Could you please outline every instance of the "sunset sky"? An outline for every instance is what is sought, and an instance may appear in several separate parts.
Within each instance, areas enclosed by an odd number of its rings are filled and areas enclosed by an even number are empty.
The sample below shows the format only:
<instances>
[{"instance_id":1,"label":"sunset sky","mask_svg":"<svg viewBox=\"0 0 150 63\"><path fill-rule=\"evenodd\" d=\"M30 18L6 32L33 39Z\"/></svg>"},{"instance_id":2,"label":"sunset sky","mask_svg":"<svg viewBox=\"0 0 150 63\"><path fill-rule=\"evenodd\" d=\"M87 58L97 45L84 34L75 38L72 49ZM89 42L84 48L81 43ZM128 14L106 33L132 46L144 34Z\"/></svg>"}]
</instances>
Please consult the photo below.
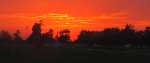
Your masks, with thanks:
<instances>
[{"instance_id":1,"label":"sunset sky","mask_svg":"<svg viewBox=\"0 0 150 63\"><path fill-rule=\"evenodd\" d=\"M43 32L45 32L50 28L54 29L55 33L63 29L69 29L73 32L71 34L72 38L75 38L81 30L85 29L86 30L103 30L104 28L113 27L117 27L121 28L126 25L125 24L129 23L134 25L135 27L135 29L140 30L144 29L145 26L150 26L150 0L0 0L0 30L7 30L12 32L10 33L14 33L18 28L22 33L22 37L27 37L31 32L31 28L34 23L39 21L41 18L43 21L43 27L42 25Z\"/></svg>"}]
</instances>

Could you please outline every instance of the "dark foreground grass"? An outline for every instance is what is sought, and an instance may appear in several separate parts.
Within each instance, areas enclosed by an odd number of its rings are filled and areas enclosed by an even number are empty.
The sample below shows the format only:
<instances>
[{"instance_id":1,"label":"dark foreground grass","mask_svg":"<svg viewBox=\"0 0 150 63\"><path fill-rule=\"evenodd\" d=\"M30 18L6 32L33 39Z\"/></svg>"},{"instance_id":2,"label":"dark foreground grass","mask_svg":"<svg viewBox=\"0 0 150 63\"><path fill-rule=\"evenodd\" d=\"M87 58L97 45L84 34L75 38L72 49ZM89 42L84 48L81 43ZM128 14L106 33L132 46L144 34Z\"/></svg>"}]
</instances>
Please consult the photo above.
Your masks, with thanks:
<instances>
[{"instance_id":1,"label":"dark foreground grass","mask_svg":"<svg viewBox=\"0 0 150 63\"><path fill-rule=\"evenodd\" d=\"M141 49L133 50L129 50L109 49L92 49L76 48L0 48L0 63L149 63L150 61L149 51L147 50L139 50Z\"/></svg>"}]
</instances>

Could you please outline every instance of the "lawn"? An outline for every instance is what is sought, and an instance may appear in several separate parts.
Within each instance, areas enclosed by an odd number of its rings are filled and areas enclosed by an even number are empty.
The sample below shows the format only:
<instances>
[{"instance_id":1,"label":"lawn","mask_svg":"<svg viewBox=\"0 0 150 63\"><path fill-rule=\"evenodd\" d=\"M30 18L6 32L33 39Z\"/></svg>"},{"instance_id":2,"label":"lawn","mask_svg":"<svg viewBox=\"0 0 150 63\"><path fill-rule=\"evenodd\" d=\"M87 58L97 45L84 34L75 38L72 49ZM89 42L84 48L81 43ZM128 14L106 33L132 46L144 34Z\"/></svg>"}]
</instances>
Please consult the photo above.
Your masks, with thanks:
<instances>
[{"instance_id":1,"label":"lawn","mask_svg":"<svg viewBox=\"0 0 150 63\"><path fill-rule=\"evenodd\" d=\"M150 58L149 50L139 49L130 49L126 50L114 49L96 49L80 48L0 48L0 61L3 63L141 63L150 62L149 58Z\"/></svg>"}]
</instances>

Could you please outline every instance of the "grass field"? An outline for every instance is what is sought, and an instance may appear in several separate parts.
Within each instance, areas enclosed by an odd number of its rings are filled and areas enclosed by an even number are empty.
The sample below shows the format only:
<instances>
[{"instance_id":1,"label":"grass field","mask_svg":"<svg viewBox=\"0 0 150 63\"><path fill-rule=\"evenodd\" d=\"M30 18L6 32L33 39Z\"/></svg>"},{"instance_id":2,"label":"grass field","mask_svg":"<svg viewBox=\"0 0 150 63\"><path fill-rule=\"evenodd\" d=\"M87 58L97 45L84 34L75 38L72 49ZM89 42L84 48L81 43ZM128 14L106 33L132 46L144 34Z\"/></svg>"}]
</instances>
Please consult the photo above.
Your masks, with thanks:
<instances>
[{"instance_id":1,"label":"grass field","mask_svg":"<svg viewBox=\"0 0 150 63\"><path fill-rule=\"evenodd\" d=\"M94 49L78 48L46 48L0 48L0 59L1 63L149 63L150 61L150 55L149 53L150 51L142 49L131 49L127 50L113 49Z\"/></svg>"}]
</instances>

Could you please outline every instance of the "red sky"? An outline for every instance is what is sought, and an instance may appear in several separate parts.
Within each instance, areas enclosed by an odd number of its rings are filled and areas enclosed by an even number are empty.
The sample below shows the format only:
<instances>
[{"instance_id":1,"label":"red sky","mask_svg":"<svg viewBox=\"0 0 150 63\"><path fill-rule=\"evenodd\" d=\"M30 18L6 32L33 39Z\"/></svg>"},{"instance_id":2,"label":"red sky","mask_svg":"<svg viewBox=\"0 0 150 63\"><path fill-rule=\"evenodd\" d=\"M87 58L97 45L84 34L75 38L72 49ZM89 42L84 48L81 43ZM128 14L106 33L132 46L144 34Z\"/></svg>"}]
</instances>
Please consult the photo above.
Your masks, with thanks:
<instances>
[{"instance_id":1,"label":"red sky","mask_svg":"<svg viewBox=\"0 0 150 63\"><path fill-rule=\"evenodd\" d=\"M145 26L149 26L150 24L150 0L0 0L0 30L3 30L1 29L7 30L13 32L18 29L21 30L22 34L23 37L27 37L30 34L31 30L31 26L40 19L43 19L43 32L47 31L50 28L55 29L55 33L60 30L63 29L71 29L72 33L72 38L73 38L78 34L80 30L84 29L89 30L101 30L107 27L117 27L122 28L126 23L130 23L134 25L137 30L141 30L144 29Z\"/></svg>"}]
</instances>

